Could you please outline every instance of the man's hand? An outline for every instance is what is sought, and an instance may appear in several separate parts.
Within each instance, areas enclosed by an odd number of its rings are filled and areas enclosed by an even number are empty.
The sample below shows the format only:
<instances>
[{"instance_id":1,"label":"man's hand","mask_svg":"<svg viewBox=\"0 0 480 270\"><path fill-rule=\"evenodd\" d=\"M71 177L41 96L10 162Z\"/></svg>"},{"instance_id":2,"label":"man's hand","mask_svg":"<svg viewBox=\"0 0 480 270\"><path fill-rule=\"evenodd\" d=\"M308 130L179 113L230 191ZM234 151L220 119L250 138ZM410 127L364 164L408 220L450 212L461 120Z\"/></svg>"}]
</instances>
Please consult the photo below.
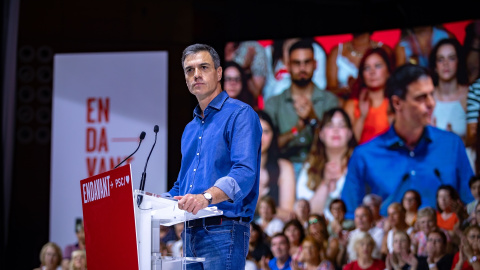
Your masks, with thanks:
<instances>
[{"instance_id":1,"label":"man's hand","mask_svg":"<svg viewBox=\"0 0 480 270\"><path fill-rule=\"evenodd\" d=\"M197 214L199 210L206 208L208 205L208 200L202 195L204 194L187 194L184 196L174 196L174 200L175 199L179 200L178 205L179 209L192 213L195 215Z\"/></svg>"},{"instance_id":2,"label":"man's hand","mask_svg":"<svg viewBox=\"0 0 480 270\"><path fill-rule=\"evenodd\" d=\"M296 112L300 119L307 120L314 118L315 118L315 114L311 100L306 97L302 96L297 96L294 100L293 105L296 111Z\"/></svg>"}]
</instances>

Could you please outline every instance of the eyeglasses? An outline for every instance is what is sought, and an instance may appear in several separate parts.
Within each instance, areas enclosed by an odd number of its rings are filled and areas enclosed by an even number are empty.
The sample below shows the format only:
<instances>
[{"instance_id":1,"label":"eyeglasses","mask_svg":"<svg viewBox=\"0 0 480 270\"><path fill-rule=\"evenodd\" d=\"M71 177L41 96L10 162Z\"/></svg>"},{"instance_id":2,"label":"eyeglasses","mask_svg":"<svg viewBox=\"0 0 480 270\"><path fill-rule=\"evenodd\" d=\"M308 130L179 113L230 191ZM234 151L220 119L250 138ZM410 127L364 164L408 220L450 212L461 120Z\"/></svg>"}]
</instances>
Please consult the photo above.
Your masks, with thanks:
<instances>
[{"instance_id":1,"label":"eyeglasses","mask_svg":"<svg viewBox=\"0 0 480 270\"><path fill-rule=\"evenodd\" d=\"M239 77L225 77L225 82L233 82L237 83L241 82L241 78Z\"/></svg>"},{"instance_id":2,"label":"eyeglasses","mask_svg":"<svg viewBox=\"0 0 480 270\"><path fill-rule=\"evenodd\" d=\"M320 221L316 218L309 220L308 222L310 225L318 223Z\"/></svg>"}]
</instances>

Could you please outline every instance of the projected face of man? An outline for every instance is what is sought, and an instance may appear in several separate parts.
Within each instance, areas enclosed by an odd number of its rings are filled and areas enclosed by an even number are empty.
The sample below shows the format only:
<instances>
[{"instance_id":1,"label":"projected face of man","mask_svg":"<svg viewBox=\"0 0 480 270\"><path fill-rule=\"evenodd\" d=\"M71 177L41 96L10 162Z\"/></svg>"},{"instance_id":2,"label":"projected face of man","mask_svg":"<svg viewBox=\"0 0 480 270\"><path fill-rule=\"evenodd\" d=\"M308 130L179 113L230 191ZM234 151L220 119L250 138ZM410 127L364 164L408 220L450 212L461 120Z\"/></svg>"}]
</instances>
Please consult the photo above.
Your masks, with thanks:
<instances>
[{"instance_id":1,"label":"projected face of man","mask_svg":"<svg viewBox=\"0 0 480 270\"><path fill-rule=\"evenodd\" d=\"M309 49L300 48L292 51L290 55L289 63L288 65L291 76L292 83L299 87L303 88L310 84L312 80L313 74L316 68L316 62L314 58L314 54L313 50Z\"/></svg>"}]
</instances>

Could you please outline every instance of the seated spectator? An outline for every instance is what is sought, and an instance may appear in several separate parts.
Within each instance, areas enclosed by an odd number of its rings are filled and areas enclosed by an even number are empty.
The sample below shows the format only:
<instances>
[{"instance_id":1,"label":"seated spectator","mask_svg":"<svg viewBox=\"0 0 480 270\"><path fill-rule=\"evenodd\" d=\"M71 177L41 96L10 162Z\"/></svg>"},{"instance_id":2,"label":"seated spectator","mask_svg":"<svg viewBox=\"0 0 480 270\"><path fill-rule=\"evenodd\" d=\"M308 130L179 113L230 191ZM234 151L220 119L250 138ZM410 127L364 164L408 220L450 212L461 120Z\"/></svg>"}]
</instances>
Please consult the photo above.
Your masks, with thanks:
<instances>
[{"instance_id":1,"label":"seated spectator","mask_svg":"<svg viewBox=\"0 0 480 270\"><path fill-rule=\"evenodd\" d=\"M479 225L480 227L480 203L476 205L473 213L473 217L470 221L470 225Z\"/></svg>"},{"instance_id":2,"label":"seated spectator","mask_svg":"<svg viewBox=\"0 0 480 270\"><path fill-rule=\"evenodd\" d=\"M43 246L40 252L40 256L39 256L41 264L39 268L35 268L34 270L55 270L61 265L62 259L62 253L60 247L56 244L52 242L49 242L44 245Z\"/></svg>"},{"instance_id":3,"label":"seated spectator","mask_svg":"<svg viewBox=\"0 0 480 270\"><path fill-rule=\"evenodd\" d=\"M382 244L382 254L386 255L393 252L394 233L400 231L405 232L408 234L412 232L413 228L407 225L405 221L405 215L406 211L400 203L392 203L388 208L388 224L385 226L384 231L385 233Z\"/></svg>"},{"instance_id":4,"label":"seated spectator","mask_svg":"<svg viewBox=\"0 0 480 270\"><path fill-rule=\"evenodd\" d=\"M328 223L327 230L330 235L341 239L345 238L348 234L349 231L355 228L355 224L354 224L353 220L345 220L346 207L344 202L340 199L334 199L330 204L329 209L333 216L333 220Z\"/></svg>"},{"instance_id":5,"label":"seated spectator","mask_svg":"<svg viewBox=\"0 0 480 270\"><path fill-rule=\"evenodd\" d=\"M278 204L277 209L277 217L283 220L287 220L290 218L295 200L295 177L293 167L291 162L285 159L279 157L279 151L277 143L278 137L276 130L273 127L272 121L269 115L263 111L257 111L263 131L262 136L260 172L259 197L268 196L272 197Z\"/></svg>"},{"instance_id":6,"label":"seated spectator","mask_svg":"<svg viewBox=\"0 0 480 270\"><path fill-rule=\"evenodd\" d=\"M318 243L322 244L324 252L326 252L326 250L328 246L329 235L328 234L326 221L324 217L320 215L316 214L310 214L308 222L309 222L309 224L307 230L307 236L310 236L314 238Z\"/></svg>"},{"instance_id":7,"label":"seated spectator","mask_svg":"<svg viewBox=\"0 0 480 270\"><path fill-rule=\"evenodd\" d=\"M302 242L305 237L305 231L302 224L296 219L293 219L286 223L283 230L283 234L288 238L290 250L289 251L290 256L294 256L295 254L299 254L300 249L301 245Z\"/></svg>"},{"instance_id":8,"label":"seated spectator","mask_svg":"<svg viewBox=\"0 0 480 270\"><path fill-rule=\"evenodd\" d=\"M272 257L270 249L267 243L267 237L260 226L251 221L250 226L249 250L247 257L252 259L258 266L262 257L266 257L270 258Z\"/></svg>"},{"instance_id":9,"label":"seated spectator","mask_svg":"<svg viewBox=\"0 0 480 270\"><path fill-rule=\"evenodd\" d=\"M349 244L349 250L354 250L350 263L346 264L343 268L343 270L358 270L362 269L375 270L385 270L385 264L383 260L377 259L372 257L372 253L375 247L375 242L373 238L366 232L360 232L354 236L351 240Z\"/></svg>"},{"instance_id":10,"label":"seated spectator","mask_svg":"<svg viewBox=\"0 0 480 270\"><path fill-rule=\"evenodd\" d=\"M437 193L437 227L447 230L452 237L454 228L459 225L460 219L455 212L456 208L461 206L453 206L459 204L459 197L457 192L452 186L448 185L443 185L438 188Z\"/></svg>"},{"instance_id":11,"label":"seated spectator","mask_svg":"<svg viewBox=\"0 0 480 270\"><path fill-rule=\"evenodd\" d=\"M480 200L480 174L471 177L469 181L469 185L471 193L474 199L474 200L467 204L467 213L471 216L473 216L475 207L477 205Z\"/></svg>"},{"instance_id":12,"label":"seated spectator","mask_svg":"<svg viewBox=\"0 0 480 270\"><path fill-rule=\"evenodd\" d=\"M367 206L370 210L372 212L373 218L373 226L375 226L382 229L384 228L385 222L387 222L387 218L380 215L380 207L382 203L382 198L375 194L371 193L366 195L365 196L362 201L363 205Z\"/></svg>"},{"instance_id":13,"label":"seated spectator","mask_svg":"<svg viewBox=\"0 0 480 270\"><path fill-rule=\"evenodd\" d=\"M239 64L243 68L247 78L247 85L249 90L256 99L262 94L262 90L264 86L267 73L267 62L264 48L256 41L245 41L240 43L232 42L228 42L225 47L225 61L233 61Z\"/></svg>"},{"instance_id":14,"label":"seated spectator","mask_svg":"<svg viewBox=\"0 0 480 270\"><path fill-rule=\"evenodd\" d=\"M344 185L347 165L356 143L352 133L352 126L344 110L340 108L334 108L325 112L319 126L315 131L315 135L310 152L302 169L297 180L297 198L301 198L308 199L314 213L322 213L330 221L334 219L328 208L330 202L334 199L339 198Z\"/></svg>"},{"instance_id":15,"label":"seated spectator","mask_svg":"<svg viewBox=\"0 0 480 270\"><path fill-rule=\"evenodd\" d=\"M308 219L311 213L310 202L304 199L300 199L296 201L294 205L294 218L298 219L305 229L309 228L308 227Z\"/></svg>"},{"instance_id":16,"label":"seated spectator","mask_svg":"<svg viewBox=\"0 0 480 270\"><path fill-rule=\"evenodd\" d=\"M402 205L406 211L405 217L405 221L407 225L411 227L415 225L415 223L417 220L417 213L419 208L422 203L421 202L421 197L419 193L415 190L411 189L412 190L407 190L404 194L402 200Z\"/></svg>"},{"instance_id":17,"label":"seated spectator","mask_svg":"<svg viewBox=\"0 0 480 270\"><path fill-rule=\"evenodd\" d=\"M273 235L271 239L271 249L273 256L272 260L268 260L268 258L263 257L261 261L261 270L291 270L290 265L292 261L291 255L289 253L289 242L286 235L282 233L278 233Z\"/></svg>"},{"instance_id":18,"label":"seated spectator","mask_svg":"<svg viewBox=\"0 0 480 270\"><path fill-rule=\"evenodd\" d=\"M437 27L427 26L419 26L412 29L402 29L402 36L395 49L395 55L397 67L408 63L424 67L428 67L429 55L431 50L440 40L454 36L443 29Z\"/></svg>"},{"instance_id":19,"label":"seated spectator","mask_svg":"<svg viewBox=\"0 0 480 270\"><path fill-rule=\"evenodd\" d=\"M427 253L427 257L418 257L418 270L450 270L452 265L453 257L452 255L446 252L447 246L447 239L445 233L437 229L436 229L427 234L427 247L426 249Z\"/></svg>"},{"instance_id":20,"label":"seated spectator","mask_svg":"<svg viewBox=\"0 0 480 270\"><path fill-rule=\"evenodd\" d=\"M75 250L77 251L73 251L71 256L72 258L70 263L69 270L86 270L87 268L86 254L85 250Z\"/></svg>"},{"instance_id":21,"label":"seated spectator","mask_svg":"<svg viewBox=\"0 0 480 270\"><path fill-rule=\"evenodd\" d=\"M480 248L479 244L480 236L480 227L477 225L473 225L466 228L464 232L464 237L460 246L460 250L454 256L452 266L452 270L471 270L480 268ZM474 268L473 266L477 266Z\"/></svg>"},{"instance_id":22,"label":"seated spectator","mask_svg":"<svg viewBox=\"0 0 480 270\"><path fill-rule=\"evenodd\" d=\"M476 19L465 27L465 31L464 46L466 58L467 68L467 72L469 80L469 84L471 84L478 78L480 78L480 19Z\"/></svg>"},{"instance_id":23,"label":"seated spectator","mask_svg":"<svg viewBox=\"0 0 480 270\"><path fill-rule=\"evenodd\" d=\"M291 39L279 40L274 40L272 45L267 46L265 50L268 62L267 67L268 72L265 85L263 89L263 97L264 101L268 100L270 97L281 94L283 91L291 86L291 77L287 69L289 58L289 48L295 43L301 40L300 38L289 38ZM311 42L314 52L314 58L317 63L317 65L312 78L313 83L320 89L326 89L326 54L322 46L312 39L307 39L305 40Z\"/></svg>"},{"instance_id":24,"label":"seated spectator","mask_svg":"<svg viewBox=\"0 0 480 270\"><path fill-rule=\"evenodd\" d=\"M235 98L248 104L255 109L257 108L257 102L252 94L248 89L247 84L247 80L246 76L242 67L235 62L231 61L224 64L223 75L223 88L231 98Z\"/></svg>"},{"instance_id":25,"label":"seated spectator","mask_svg":"<svg viewBox=\"0 0 480 270\"><path fill-rule=\"evenodd\" d=\"M355 220L354 218L355 225L355 229L349 233L348 242L347 254L349 262L353 260L350 258L355 258L356 254L354 249L352 249L353 245L350 244L352 240L356 237L356 235L362 232L368 233L374 239L375 245L372 252L372 257L376 259L382 259L381 251L382 243L384 232L382 228L374 227L372 222L373 218L372 213L368 207L363 205L361 205L355 209Z\"/></svg>"},{"instance_id":26,"label":"seated spectator","mask_svg":"<svg viewBox=\"0 0 480 270\"><path fill-rule=\"evenodd\" d=\"M432 72L432 77L435 87L434 96L436 104L433 114L433 122L436 127L453 132L465 140L466 136L467 122L466 112L468 89L468 79L466 69L465 58L462 47L456 38L444 39L438 42L431 52L429 65Z\"/></svg>"},{"instance_id":27,"label":"seated spectator","mask_svg":"<svg viewBox=\"0 0 480 270\"><path fill-rule=\"evenodd\" d=\"M349 116L353 126L353 132L360 145L387 131L393 119L389 106L389 102L384 93L386 82L388 78L393 71L393 66L388 54L381 48L367 50L360 63L359 70L359 75L353 87L351 97L345 104L345 110Z\"/></svg>"},{"instance_id":28,"label":"seated spectator","mask_svg":"<svg viewBox=\"0 0 480 270\"><path fill-rule=\"evenodd\" d=\"M416 269L418 265L418 261L415 255L411 252L410 247L410 239L407 233L403 231L395 231L393 238L393 248L391 252L387 255L386 262L386 269L392 270L403 269Z\"/></svg>"},{"instance_id":29,"label":"seated spectator","mask_svg":"<svg viewBox=\"0 0 480 270\"><path fill-rule=\"evenodd\" d=\"M294 259L292 260L291 269L296 270L335 270L334 265L330 261L325 258L325 251L324 246L313 237L313 236L308 235L302 243L302 249L299 260Z\"/></svg>"},{"instance_id":30,"label":"seated spectator","mask_svg":"<svg viewBox=\"0 0 480 270\"><path fill-rule=\"evenodd\" d=\"M265 104L265 110L271 117L275 127L279 130L279 138L278 143L283 157L288 159L293 163L296 177L297 177L310 149L314 136L314 131L317 124L322 117L324 112L334 107L338 107L338 99L330 92L319 89L312 81L313 74L316 67L316 62L314 58L314 51L311 42L307 41L299 41L291 46L289 50L289 62L288 67L292 82L291 86L280 94L272 97L267 100Z\"/></svg>"},{"instance_id":31,"label":"seated spectator","mask_svg":"<svg viewBox=\"0 0 480 270\"><path fill-rule=\"evenodd\" d=\"M71 256L72 252L76 250L85 250L85 234L83 225L83 221L81 222L77 222L76 226L75 227L75 232L77 239L77 243L69 245L68 245L64 248L63 255L64 256L62 262L62 269L68 269L70 264Z\"/></svg>"},{"instance_id":32,"label":"seated spectator","mask_svg":"<svg viewBox=\"0 0 480 270\"><path fill-rule=\"evenodd\" d=\"M353 35L353 39L344 43L341 43L334 47L329 54L327 60L327 89L346 99L349 97L354 80L357 78L358 74L360 61L368 49L381 48L391 54L391 49L381 42L371 40L371 33L357 33Z\"/></svg>"},{"instance_id":33,"label":"seated spectator","mask_svg":"<svg viewBox=\"0 0 480 270\"><path fill-rule=\"evenodd\" d=\"M273 236L274 234L283 230L284 224L279 218L275 217L276 211L276 204L272 197L264 196L259 200L258 205L259 218L255 221L262 229L267 235L269 237Z\"/></svg>"},{"instance_id":34,"label":"seated spectator","mask_svg":"<svg viewBox=\"0 0 480 270\"><path fill-rule=\"evenodd\" d=\"M480 127L478 123L480 108L480 77L469 86L469 90L467 102L467 135L466 144L474 150L471 154L472 156L470 160L473 162L472 167L474 167L477 173L480 173L480 160L478 150L480 147L480 143L477 137L477 131Z\"/></svg>"},{"instance_id":35,"label":"seated spectator","mask_svg":"<svg viewBox=\"0 0 480 270\"><path fill-rule=\"evenodd\" d=\"M446 234L447 240L448 245L450 241L449 235L447 231L443 229L439 229L437 226L437 216L436 212L433 208L429 207L425 207L418 211L418 216L415 228L410 234L410 238L412 243L412 251L418 255L416 256L427 256L426 248L427 244L427 235L432 231L438 229Z\"/></svg>"},{"instance_id":36,"label":"seated spectator","mask_svg":"<svg viewBox=\"0 0 480 270\"><path fill-rule=\"evenodd\" d=\"M435 206L436 199L432 190L436 190L442 183L457 187L462 201L471 201L473 198L468 187L468 181L473 174L472 168L469 164L462 140L455 134L430 126L431 118L435 103L433 96L434 86L427 70L419 66L408 64L396 69L387 81L386 92L395 114L395 120L388 131L366 143L356 147L350 160L342 197L347 206L346 219L353 216L351 209L360 204L366 193L367 185L370 192L382 196L383 202L380 213L386 215L387 206L394 202L400 202L404 193L412 186L420 193L423 206Z\"/></svg>"}]
</instances>

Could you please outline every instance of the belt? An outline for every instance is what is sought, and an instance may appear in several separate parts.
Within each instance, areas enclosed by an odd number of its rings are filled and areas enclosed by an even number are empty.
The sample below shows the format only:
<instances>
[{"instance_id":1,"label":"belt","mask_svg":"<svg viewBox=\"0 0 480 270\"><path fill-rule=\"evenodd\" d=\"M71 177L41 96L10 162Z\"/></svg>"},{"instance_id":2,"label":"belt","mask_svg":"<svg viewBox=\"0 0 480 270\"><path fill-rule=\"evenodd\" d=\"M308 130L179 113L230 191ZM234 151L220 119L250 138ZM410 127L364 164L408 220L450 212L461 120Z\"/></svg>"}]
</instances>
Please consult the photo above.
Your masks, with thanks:
<instances>
[{"instance_id":1,"label":"belt","mask_svg":"<svg viewBox=\"0 0 480 270\"><path fill-rule=\"evenodd\" d=\"M250 218L246 217L234 217L218 216L215 216L211 217L203 218L187 221L187 227L191 228L194 227L200 227L211 225L221 225L223 221L227 221L231 220L233 221L250 222Z\"/></svg>"}]
</instances>

